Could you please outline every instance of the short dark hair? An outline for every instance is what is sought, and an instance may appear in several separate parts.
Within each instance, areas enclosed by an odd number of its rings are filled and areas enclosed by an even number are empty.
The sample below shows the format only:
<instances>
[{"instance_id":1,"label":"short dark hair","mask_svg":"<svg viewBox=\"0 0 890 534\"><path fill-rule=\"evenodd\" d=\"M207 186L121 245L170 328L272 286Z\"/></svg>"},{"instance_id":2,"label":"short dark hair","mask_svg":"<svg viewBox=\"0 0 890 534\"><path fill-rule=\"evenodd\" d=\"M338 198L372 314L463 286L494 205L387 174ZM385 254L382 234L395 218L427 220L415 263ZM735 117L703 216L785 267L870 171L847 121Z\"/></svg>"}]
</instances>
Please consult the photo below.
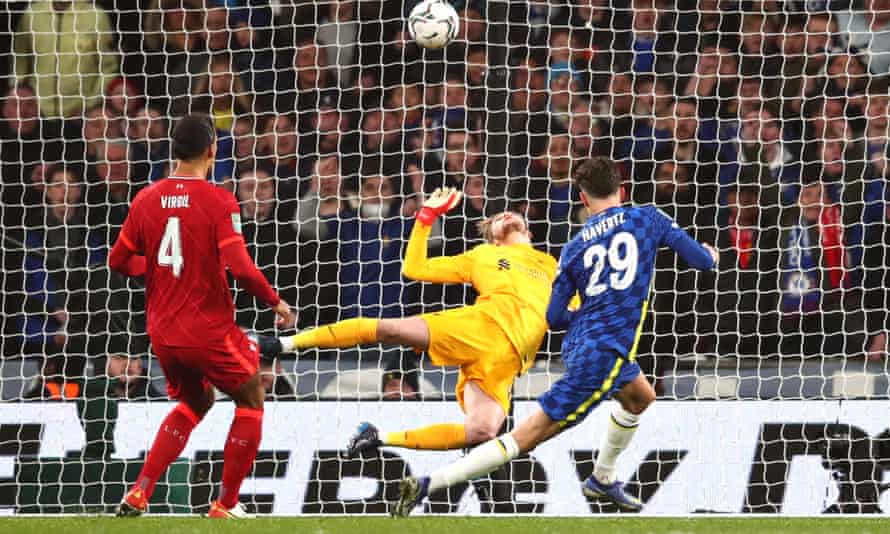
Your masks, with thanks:
<instances>
[{"instance_id":1,"label":"short dark hair","mask_svg":"<svg viewBox=\"0 0 890 534\"><path fill-rule=\"evenodd\" d=\"M622 179L617 167L612 160L606 157L594 157L583 161L574 170L573 176L575 184L587 195L594 198L607 198L619 190L622 183Z\"/></svg>"},{"instance_id":2,"label":"short dark hair","mask_svg":"<svg viewBox=\"0 0 890 534\"><path fill-rule=\"evenodd\" d=\"M212 119L206 114L191 114L179 120L174 129L171 138L171 150L173 158L186 161L198 159L205 154L207 150L216 140L215 128Z\"/></svg>"}]
</instances>

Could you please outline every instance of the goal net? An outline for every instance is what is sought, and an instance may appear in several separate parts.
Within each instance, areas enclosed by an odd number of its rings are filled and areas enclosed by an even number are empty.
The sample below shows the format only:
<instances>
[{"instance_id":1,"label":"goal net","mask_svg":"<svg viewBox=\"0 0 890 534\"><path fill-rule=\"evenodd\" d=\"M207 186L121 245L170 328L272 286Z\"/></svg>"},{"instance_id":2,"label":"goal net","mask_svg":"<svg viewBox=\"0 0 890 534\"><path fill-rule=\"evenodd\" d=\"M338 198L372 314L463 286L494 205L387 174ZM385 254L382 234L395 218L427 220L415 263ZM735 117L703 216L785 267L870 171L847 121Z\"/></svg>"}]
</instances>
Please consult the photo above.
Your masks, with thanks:
<instances>
[{"instance_id":1,"label":"goal net","mask_svg":"<svg viewBox=\"0 0 890 534\"><path fill-rule=\"evenodd\" d=\"M300 329L355 317L401 317L471 304L476 293L468 286L413 283L401 275L402 258L417 208L437 186L458 187L465 200L435 225L428 245L431 256L460 254L482 242L475 225L488 215L512 209L527 218L535 247L556 256L588 217L570 178L573 165L595 155L618 162L626 202L656 205L700 241L715 244L721 256L717 272L696 273L667 249L657 257L651 309L639 342L638 360L660 396L617 466L619 476L652 514L881 512L889 507L884 473L890 466L887 349L888 96L890 5L883 1L454 0L460 19L458 36L442 50L425 50L410 39L405 20L417 1L250 0L80 0L3 3L0 9L0 71L6 76L0 119L2 251L0 307L0 509L14 513L110 511L134 479L168 409L163 375L145 332L144 281L108 271L107 259L136 192L171 173L170 132L179 117L195 111L210 114L218 132L218 152L209 180L237 195L248 251L269 280L298 312ZM347 459L344 445L362 420L390 431L464 420L455 398L458 369L436 367L410 348L374 345L285 355L260 367L267 395L263 439L254 469L242 487L242 502L258 513L385 513L402 476L441 467L462 453L390 449ZM576 428L488 477L433 496L423 513L584 515L617 511L582 495L579 484L590 474L609 411L607 402ZM207 510L221 479L222 451L233 407L222 395L152 497L151 512L195 513ZM560 331L549 333L530 372L516 379L510 423L532 413L536 398L563 374ZM233 284L237 323L251 334L279 336L273 313Z\"/></svg>"}]
</instances>

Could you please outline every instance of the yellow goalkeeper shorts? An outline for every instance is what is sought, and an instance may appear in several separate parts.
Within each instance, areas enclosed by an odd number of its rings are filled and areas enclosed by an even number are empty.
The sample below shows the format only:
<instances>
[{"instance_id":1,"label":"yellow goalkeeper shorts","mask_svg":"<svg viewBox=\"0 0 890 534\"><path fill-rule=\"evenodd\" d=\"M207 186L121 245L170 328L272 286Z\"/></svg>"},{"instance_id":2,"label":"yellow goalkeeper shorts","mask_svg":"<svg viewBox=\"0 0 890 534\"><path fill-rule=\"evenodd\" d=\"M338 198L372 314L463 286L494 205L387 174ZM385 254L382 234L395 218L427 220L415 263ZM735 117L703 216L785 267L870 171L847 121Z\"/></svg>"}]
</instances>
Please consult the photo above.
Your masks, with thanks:
<instances>
[{"instance_id":1,"label":"yellow goalkeeper shorts","mask_svg":"<svg viewBox=\"0 0 890 534\"><path fill-rule=\"evenodd\" d=\"M521 370L521 359L515 348L499 325L475 305L421 315L430 330L430 342L427 352L432 363L438 366L455 366L460 368L459 378L456 388L456 396L462 410L466 411L464 405L464 389L468 381L473 381L487 394L496 400L505 412L509 413L513 382Z\"/></svg>"}]
</instances>

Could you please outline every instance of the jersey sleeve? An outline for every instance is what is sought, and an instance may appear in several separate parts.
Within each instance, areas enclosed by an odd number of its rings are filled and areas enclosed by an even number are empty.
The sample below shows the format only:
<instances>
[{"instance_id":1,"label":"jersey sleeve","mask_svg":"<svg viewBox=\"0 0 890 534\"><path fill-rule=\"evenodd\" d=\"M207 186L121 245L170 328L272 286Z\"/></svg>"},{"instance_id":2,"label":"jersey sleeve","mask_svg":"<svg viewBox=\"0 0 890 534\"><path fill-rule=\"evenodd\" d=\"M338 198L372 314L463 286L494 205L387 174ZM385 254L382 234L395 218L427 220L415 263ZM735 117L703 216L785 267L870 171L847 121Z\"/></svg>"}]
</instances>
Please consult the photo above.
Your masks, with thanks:
<instances>
[{"instance_id":1,"label":"jersey sleeve","mask_svg":"<svg viewBox=\"0 0 890 534\"><path fill-rule=\"evenodd\" d=\"M219 189L220 197L224 202L221 212L216 221L216 233L220 256L232 275L246 291L272 308L280 301L280 297L262 273L256 266L248 254L241 231L240 210L234 196L229 192Z\"/></svg>"},{"instance_id":2,"label":"jersey sleeve","mask_svg":"<svg viewBox=\"0 0 890 534\"><path fill-rule=\"evenodd\" d=\"M440 283L471 283L473 262L472 251L460 255L427 258L427 243L432 227L424 224L418 220L414 223L403 263L403 272L404 276L413 280Z\"/></svg>"},{"instance_id":3,"label":"jersey sleeve","mask_svg":"<svg viewBox=\"0 0 890 534\"><path fill-rule=\"evenodd\" d=\"M698 242L691 237L685 230L681 228L665 213L659 209L652 208L657 225L660 231L661 237L660 245L666 246L672 249L687 263L694 268L700 270L708 270L714 268L714 261L710 253Z\"/></svg>"},{"instance_id":4,"label":"jersey sleeve","mask_svg":"<svg viewBox=\"0 0 890 534\"><path fill-rule=\"evenodd\" d=\"M121 230L118 235L118 242L135 254L144 254L144 243L141 230L141 219L143 210L142 203L142 195L140 192L133 200Z\"/></svg>"},{"instance_id":5,"label":"jersey sleeve","mask_svg":"<svg viewBox=\"0 0 890 534\"><path fill-rule=\"evenodd\" d=\"M219 193L222 206L216 217L215 226L218 247L221 249L229 244L238 242L243 240L241 229L241 223L240 210L235 197L231 193L220 188Z\"/></svg>"},{"instance_id":6,"label":"jersey sleeve","mask_svg":"<svg viewBox=\"0 0 890 534\"><path fill-rule=\"evenodd\" d=\"M568 327L575 312L570 310L570 305L578 298L576 285L567 268L570 247L566 247L563 251L552 287L551 295L546 314L547 321L552 330L562 330Z\"/></svg>"}]
</instances>

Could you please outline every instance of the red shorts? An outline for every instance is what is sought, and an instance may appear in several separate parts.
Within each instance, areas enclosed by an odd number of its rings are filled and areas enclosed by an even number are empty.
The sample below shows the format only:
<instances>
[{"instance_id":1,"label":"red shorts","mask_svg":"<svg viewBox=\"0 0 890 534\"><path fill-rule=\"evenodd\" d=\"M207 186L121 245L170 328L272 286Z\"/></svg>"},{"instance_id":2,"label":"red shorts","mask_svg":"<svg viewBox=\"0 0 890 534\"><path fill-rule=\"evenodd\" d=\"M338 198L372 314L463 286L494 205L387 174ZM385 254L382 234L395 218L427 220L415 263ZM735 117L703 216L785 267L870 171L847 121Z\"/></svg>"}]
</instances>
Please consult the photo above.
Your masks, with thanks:
<instances>
[{"instance_id":1,"label":"red shorts","mask_svg":"<svg viewBox=\"0 0 890 534\"><path fill-rule=\"evenodd\" d=\"M168 396L173 399L179 399L185 396L193 396L206 390L209 384L228 394L235 392L258 371L259 355L256 343L252 341L238 328L234 328L225 337L221 344L204 347L178 347L153 345L153 349L161 364L167 383Z\"/></svg>"}]
</instances>

